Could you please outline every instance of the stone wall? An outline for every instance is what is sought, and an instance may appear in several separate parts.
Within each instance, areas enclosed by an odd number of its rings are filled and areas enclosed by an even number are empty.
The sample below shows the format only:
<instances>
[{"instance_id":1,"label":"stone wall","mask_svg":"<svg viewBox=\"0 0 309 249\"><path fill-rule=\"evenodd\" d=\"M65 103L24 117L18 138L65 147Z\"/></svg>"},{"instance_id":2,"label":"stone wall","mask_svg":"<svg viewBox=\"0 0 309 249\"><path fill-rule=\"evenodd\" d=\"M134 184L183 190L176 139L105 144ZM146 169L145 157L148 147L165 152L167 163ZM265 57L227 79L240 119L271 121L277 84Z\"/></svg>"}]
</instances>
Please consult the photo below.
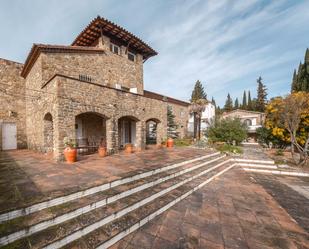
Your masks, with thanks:
<instances>
[{"instance_id":1,"label":"stone wall","mask_svg":"<svg viewBox=\"0 0 309 249\"><path fill-rule=\"evenodd\" d=\"M11 122L16 123L17 131L17 148L24 148L27 146L26 141L26 137L25 118L26 114L25 107L25 80L20 75L22 68L23 64L3 59L0 59L0 150L2 147L2 122Z\"/></svg>"},{"instance_id":2,"label":"stone wall","mask_svg":"<svg viewBox=\"0 0 309 249\"><path fill-rule=\"evenodd\" d=\"M160 121L157 127L157 143L161 143L162 139L166 137L167 105L172 105L180 136L184 137L186 133L188 116L188 107L165 101L143 96L143 65L142 58L138 54L136 62L129 61L124 53L125 48L121 47L121 55L112 54L107 47L109 42L105 41L100 45L107 52L98 54L72 53L50 53L42 52L35 62L26 79L26 95L32 95L26 102L26 114L27 140L29 148L43 152L50 152L45 143L52 138L53 151L56 159L60 159L64 147L63 142L64 137L75 138L76 134L75 124L77 115L88 112L97 114L105 117L107 147L111 153L119 149L118 120L122 117L126 116L136 119L136 148L141 149L145 148L146 138L146 121L152 119ZM115 83L119 83L129 88L138 87L137 94L115 89ZM44 120L45 114L50 114L52 118L47 127L53 130L53 136L47 136L46 131L46 124ZM92 77L92 83L84 82L79 79L80 74ZM55 74L62 74L57 76L50 80Z\"/></svg>"},{"instance_id":3,"label":"stone wall","mask_svg":"<svg viewBox=\"0 0 309 249\"><path fill-rule=\"evenodd\" d=\"M244 120L249 119L256 119L256 125L263 125L263 124L265 120L265 114L260 112L249 111L243 110L236 110L228 113L224 113L222 116L224 118L239 118L244 121Z\"/></svg>"},{"instance_id":4,"label":"stone wall","mask_svg":"<svg viewBox=\"0 0 309 249\"><path fill-rule=\"evenodd\" d=\"M173 103L168 103L168 105L172 107L172 111L175 116L175 121L178 126L177 131L179 132L179 136L180 138L184 138L187 134L188 121L189 115L189 110L187 106L178 105Z\"/></svg>"},{"instance_id":5,"label":"stone wall","mask_svg":"<svg viewBox=\"0 0 309 249\"><path fill-rule=\"evenodd\" d=\"M44 118L47 113L51 114L52 118L53 129L54 133L52 137L53 139L53 146L55 143L56 135L59 131L55 127L57 121L55 118L58 112L57 95L58 94L56 85L48 85L43 89L41 89L42 83L42 59L43 58L39 57L32 68L28 75L26 79L26 95L32 97L26 99L26 122L27 142L30 149L36 150L42 152L48 152L49 150L44 145L45 138L44 137Z\"/></svg>"},{"instance_id":6,"label":"stone wall","mask_svg":"<svg viewBox=\"0 0 309 249\"><path fill-rule=\"evenodd\" d=\"M122 117L127 116L137 119L136 128L136 148L141 149L145 148L146 138L146 121L150 119L155 119L160 121L157 130L157 141L159 144L166 135L167 106L166 102L161 101L144 97L140 95L126 92L97 85L70 79L65 77L57 76L48 84L43 89L38 100L27 103L27 109L28 113L27 126L29 134L29 147L40 151L44 151L44 124L43 120L46 113L50 113L53 117L53 127L54 133L53 137L54 149L54 154L56 159L60 159L64 147L63 142L64 137L75 138L75 117L80 114L90 112L106 117L106 130L107 146L110 152L114 152L118 150L118 120ZM35 70L38 68L34 67L32 71L31 80L27 78L28 85L36 85Z\"/></svg>"},{"instance_id":7,"label":"stone wall","mask_svg":"<svg viewBox=\"0 0 309 249\"><path fill-rule=\"evenodd\" d=\"M79 78L79 75L85 75L90 76L93 82L112 87L116 87L116 84L128 88L137 88L137 93L142 94L143 92L143 63L141 55L137 55L135 63L127 58L127 54L125 54L125 47L121 47L121 54L119 55L112 53L107 46L104 46L105 53L92 54L78 53L43 53L40 55L42 62L42 79L44 83L57 73L76 78Z\"/></svg>"}]
</instances>

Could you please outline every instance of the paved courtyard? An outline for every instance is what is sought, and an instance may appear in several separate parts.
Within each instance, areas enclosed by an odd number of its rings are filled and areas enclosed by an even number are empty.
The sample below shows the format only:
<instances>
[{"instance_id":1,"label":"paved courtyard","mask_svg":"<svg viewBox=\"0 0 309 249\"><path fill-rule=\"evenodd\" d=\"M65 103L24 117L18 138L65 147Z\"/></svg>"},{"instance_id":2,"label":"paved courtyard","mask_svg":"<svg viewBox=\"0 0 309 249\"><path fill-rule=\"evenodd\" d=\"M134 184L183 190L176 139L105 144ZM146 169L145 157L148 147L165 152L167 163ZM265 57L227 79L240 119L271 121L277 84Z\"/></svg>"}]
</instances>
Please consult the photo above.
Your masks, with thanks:
<instances>
[{"instance_id":1,"label":"paved courtyard","mask_svg":"<svg viewBox=\"0 0 309 249\"><path fill-rule=\"evenodd\" d=\"M266 248L295 249L309 248L309 178L277 176L267 174L249 173L238 167L234 167L180 202L153 220L115 244L111 248L126 249L157 249L222 248L229 249L240 248L261 249ZM212 153L215 151L190 148L175 148L173 149L155 149L127 155L122 153L104 158L100 158L96 155L85 156L78 162L72 165L61 163L56 163L41 154L26 150L4 152L0 152L0 212L7 210L93 186L155 168ZM258 159L268 159L259 147L245 147L243 158Z\"/></svg>"},{"instance_id":2,"label":"paved courtyard","mask_svg":"<svg viewBox=\"0 0 309 249\"><path fill-rule=\"evenodd\" d=\"M171 149L157 149L147 150L139 153L127 154L122 153L102 158L95 154L81 157L79 161L71 165L64 163L59 163L53 162L48 156L28 150L6 151L0 151L0 212L15 207L20 207L35 202L48 199L94 186L118 179L125 176L134 175L138 172L147 171L147 170L178 162L210 153L210 151L200 150L189 148L176 148Z\"/></svg>"},{"instance_id":3,"label":"paved courtyard","mask_svg":"<svg viewBox=\"0 0 309 249\"><path fill-rule=\"evenodd\" d=\"M146 249L162 249L177 248L181 249L188 248L215 249L224 248L228 249L237 248L267 249L274 248L282 249L303 248L309 248L309 235L307 231L296 222L288 212L289 209L285 210L267 190L255 180L256 175L251 175L238 168L229 171L219 178L179 203L156 219L128 236L123 240L114 245L112 249L131 249L135 248ZM295 203L294 208L299 209L308 208L308 198L306 203L300 203L301 199ZM293 197L293 201L297 200L297 197Z\"/></svg>"}]
</instances>

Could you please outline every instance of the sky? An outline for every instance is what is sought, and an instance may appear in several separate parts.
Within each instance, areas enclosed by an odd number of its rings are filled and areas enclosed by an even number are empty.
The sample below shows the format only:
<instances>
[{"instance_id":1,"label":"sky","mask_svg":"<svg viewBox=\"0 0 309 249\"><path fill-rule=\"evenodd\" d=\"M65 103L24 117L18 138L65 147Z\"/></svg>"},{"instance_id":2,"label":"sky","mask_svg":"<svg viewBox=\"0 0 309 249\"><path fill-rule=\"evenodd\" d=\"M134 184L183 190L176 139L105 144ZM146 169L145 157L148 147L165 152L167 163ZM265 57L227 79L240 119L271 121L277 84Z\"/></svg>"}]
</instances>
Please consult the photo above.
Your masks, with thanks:
<instances>
[{"instance_id":1,"label":"sky","mask_svg":"<svg viewBox=\"0 0 309 249\"><path fill-rule=\"evenodd\" d=\"M210 100L212 96L221 107L224 103L229 92L234 100L237 96L241 102L243 90L250 91L253 98L256 94L256 80L260 75L268 89L269 98L275 96L288 94L293 71L304 58L305 51L309 44L309 0L278 0L274 1L254 0L208 0L94 0L90 1L82 0L51 0L47 1L37 0L2 0L0 4L0 57L24 63L33 43L69 45L88 23L98 15L106 18L118 24L139 37L157 51L158 55L147 60L144 64L144 83L145 89L183 100L188 101L196 80L201 81Z\"/></svg>"}]
</instances>

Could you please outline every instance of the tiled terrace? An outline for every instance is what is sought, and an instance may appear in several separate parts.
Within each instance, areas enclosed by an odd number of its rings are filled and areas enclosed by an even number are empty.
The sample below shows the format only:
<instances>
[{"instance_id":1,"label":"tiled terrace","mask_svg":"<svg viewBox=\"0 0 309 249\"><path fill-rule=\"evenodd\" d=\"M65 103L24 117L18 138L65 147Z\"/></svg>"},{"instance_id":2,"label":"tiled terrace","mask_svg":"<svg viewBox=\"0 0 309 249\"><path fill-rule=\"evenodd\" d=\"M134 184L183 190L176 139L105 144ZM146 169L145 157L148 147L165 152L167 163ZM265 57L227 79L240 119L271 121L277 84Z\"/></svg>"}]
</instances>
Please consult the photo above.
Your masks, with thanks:
<instances>
[{"instance_id":1,"label":"tiled terrace","mask_svg":"<svg viewBox=\"0 0 309 249\"><path fill-rule=\"evenodd\" d=\"M144 249L173 249L177 248L182 249L186 248L215 249L249 248L252 249L271 249L275 248L280 249L309 248L309 234L293 220L286 210L282 208L272 196L248 174L238 168L230 171L176 205L154 220L111 247L114 249L131 249L135 248Z\"/></svg>"},{"instance_id":2,"label":"tiled terrace","mask_svg":"<svg viewBox=\"0 0 309 249\"><path fill-rule=\"evenodd\" d=\"M30 203L48 199L94 186L118 179L125 176L133 175L137 173L170 164L175 163L209 153L203 150L187 148L175 148L171 149L154 149L128 155L123 153L101 158L96 154L81 157L79 161L71 165L64 162L60 163L53 162L50 158L42 154L27 150L7 151L8 152L0 151L0 212L16 207L20 207Z\"/></svg>"}]
</instances>

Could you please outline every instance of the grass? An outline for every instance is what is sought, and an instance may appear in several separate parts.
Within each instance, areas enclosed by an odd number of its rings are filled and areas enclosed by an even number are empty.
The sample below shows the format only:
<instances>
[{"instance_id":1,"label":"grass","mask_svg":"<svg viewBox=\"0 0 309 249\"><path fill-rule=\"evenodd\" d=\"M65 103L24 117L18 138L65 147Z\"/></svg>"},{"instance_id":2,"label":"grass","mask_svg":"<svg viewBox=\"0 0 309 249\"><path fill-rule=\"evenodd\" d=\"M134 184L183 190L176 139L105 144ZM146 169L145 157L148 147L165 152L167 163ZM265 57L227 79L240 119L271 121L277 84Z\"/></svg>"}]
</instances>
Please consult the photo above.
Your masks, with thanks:
<instances>
[{"instance_id":1,"label":"grass","mask_svg":"<svg viewBox=\"0 0 309 249\"><path fill-rule=\"evenodd\" d=\"M190 146L191 144L191 139L174 139L174 145L180 147Z\"/></svg>"}]
</instances>

